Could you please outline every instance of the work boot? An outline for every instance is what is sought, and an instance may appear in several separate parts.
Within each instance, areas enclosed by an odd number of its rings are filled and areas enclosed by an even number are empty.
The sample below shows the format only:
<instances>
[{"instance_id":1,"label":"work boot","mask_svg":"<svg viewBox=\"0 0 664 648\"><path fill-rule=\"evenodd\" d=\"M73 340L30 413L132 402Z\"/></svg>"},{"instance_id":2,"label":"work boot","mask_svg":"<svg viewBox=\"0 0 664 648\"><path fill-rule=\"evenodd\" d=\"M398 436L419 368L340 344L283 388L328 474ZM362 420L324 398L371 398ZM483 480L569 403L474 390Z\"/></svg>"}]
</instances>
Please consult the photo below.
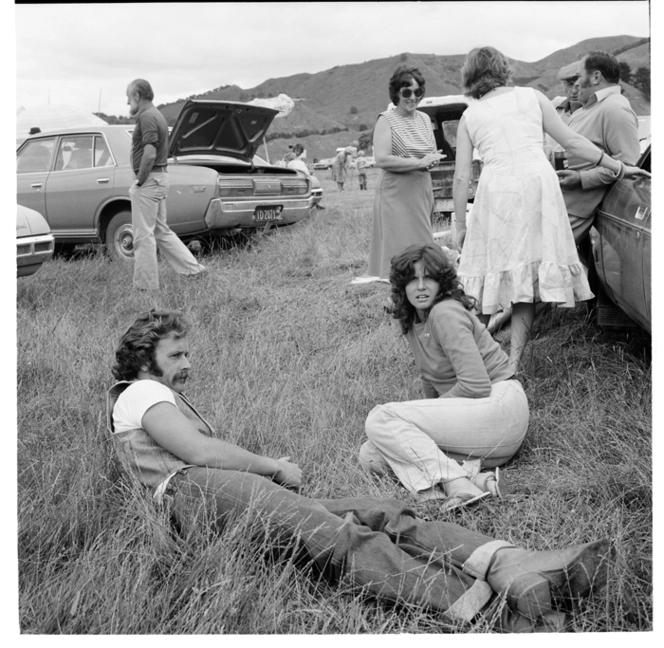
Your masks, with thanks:
<instances>
[{"instance_id":1,"label":"work boot","mask_svg":"<svg viewBox=\"0 0 664 648\"><path fill-rule=\"evenodd\" d=\"M610 549L608 540L602 540L561 550L539 551L531 551L519 548L505 547L498 550L493 556L487 571L486 580L496 594L504 596L511 608L531 619L535 619L558 607L567 608L574 600L589 596L592 590L600 588L606 582L608 561L610 557Z\"/></svg>"}]
</instances>

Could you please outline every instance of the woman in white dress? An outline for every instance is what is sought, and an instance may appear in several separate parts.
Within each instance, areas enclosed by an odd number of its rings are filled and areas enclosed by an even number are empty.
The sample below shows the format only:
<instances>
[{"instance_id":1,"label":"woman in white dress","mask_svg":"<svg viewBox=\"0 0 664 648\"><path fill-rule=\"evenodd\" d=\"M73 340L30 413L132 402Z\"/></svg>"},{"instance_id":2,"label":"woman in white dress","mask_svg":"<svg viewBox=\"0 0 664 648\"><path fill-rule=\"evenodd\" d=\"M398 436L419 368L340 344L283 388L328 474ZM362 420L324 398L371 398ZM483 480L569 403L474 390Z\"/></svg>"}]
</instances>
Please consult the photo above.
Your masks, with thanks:
<instances>
[{"instance_id":1,"label":"woman in white dress","mask_svg":"<svg viewBox=\"0 0 664 648\"><path fill-rule=\"evenodd\" d=\"M458 274L466 294L478 300L480 321L487 324L492 314L513 307L509 366L514 373L518 372L523 351L529 339L537 301L573 307L576 301L593 298L578 256L558 179L543 150L543 130L571 153L613 171L618 179L648 173L609 157L599 148L564 124L547 98L540 91L526 87L507 87L513 71L504 55L493 47L481 47L469 52L462 70L462 85L466 95L476 99L465 111L458 128L455 173L453 191L457 242L462 250ZM472 211L466 225L466 212L473 151L478 150L483 166Z\"/></svg>"}]
</instances>

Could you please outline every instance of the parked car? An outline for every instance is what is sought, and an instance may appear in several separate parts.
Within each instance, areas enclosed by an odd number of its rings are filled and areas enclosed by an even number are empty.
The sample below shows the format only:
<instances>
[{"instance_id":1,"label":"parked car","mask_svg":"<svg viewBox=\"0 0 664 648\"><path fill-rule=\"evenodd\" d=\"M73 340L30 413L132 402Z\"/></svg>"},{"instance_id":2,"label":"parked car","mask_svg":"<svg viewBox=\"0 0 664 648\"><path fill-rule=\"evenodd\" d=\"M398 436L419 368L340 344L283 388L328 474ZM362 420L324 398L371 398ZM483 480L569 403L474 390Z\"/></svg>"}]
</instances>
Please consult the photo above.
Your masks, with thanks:
<instances>
[{"instance_id":1,"label":"parked car","mask_svg":"<svg viewBox=\"0 0 664 648\"><path fill-rule=\"evenodd\" d=\"M54 250L54 238L46 221L40 213L21 205L17 205L16 232L17 262L17 277L29 276L35 273L42 265L46 261L52 257Z\"/></svg>"},{"instance_id":2,"label":"parked car","mask_svg":"<svg viewBox=\"0 0 664 648\"><path fill-rule=\"evenodd\" d=\"M185 103L172 130L169 143L169 173L171 184L167 205L169 226L185 241L193 238L228 236L261 228L293 224L309 216L314 199L310 181L293 170L254 160L255 153L277 112L273 109L233 102L190 100ZM117 258L132 258L133 252L129 187L134 180L130 160L132 125L71 128L41 133L28 137L17 150L18 202L44 214L58 245L69 246L82 243L105 243L111 255Z\"/></svg>"},{"instance_id":3,"label":"parked car","mask_svg":"<svg viewBox=\"0 0 664 648\"><path fill-rule=\"evenodd\" d=\"M424 97L418 106L418 110L430 116L436 142L436 148L440 150L447 156L435 167L431 169L431 174L434 196L434 213L441 216L448 217L454 212L452 190L455 166L456 136L459 123L462 115L472 100L462 95L452 95L440 97ZM482 164L479 158L474 158L472 165L472 179L469 187L468 199L471 204L474 199L481 170Z\"/></svg>"},{"instance_id":4,"label":"parked car","mask_svg":"<svg viewBox=\"0 0 664 648\"><path fill-rule=\"evenodd\" d=\"M652 312L651 307L651 262L652 224L651 181L650 177L617 181L606 195L597 211L594 225L591 229L592 261L591 267L596 273L599 287L592 285L594 292L599 290L597 314L599 325L623 325L631 322L615 312L615 305L634 322L651 333ZM651 146L648 146L637 164L648 172L651 168Z\"/></svg>"},{"instance_id":5,"label":"parked car","mask_svg":"<svg viewBox=\"0 0 664 648\"><path fill-rule=\"evenodd\" d=\"M331 168L333 162L333 158L325 158L313 163L313 170L325 170Z\"/></svg>"}]
</instances>

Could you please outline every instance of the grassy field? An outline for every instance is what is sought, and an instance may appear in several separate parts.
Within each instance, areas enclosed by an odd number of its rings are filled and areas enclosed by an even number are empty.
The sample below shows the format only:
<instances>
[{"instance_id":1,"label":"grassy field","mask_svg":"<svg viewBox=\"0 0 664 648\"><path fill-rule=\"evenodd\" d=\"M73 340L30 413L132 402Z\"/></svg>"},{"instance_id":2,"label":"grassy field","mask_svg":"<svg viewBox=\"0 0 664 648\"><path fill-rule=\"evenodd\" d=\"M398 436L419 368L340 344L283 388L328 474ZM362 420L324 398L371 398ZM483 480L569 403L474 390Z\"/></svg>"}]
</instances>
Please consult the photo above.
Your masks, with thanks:
<instances>
[{"instance_id":1,"label":"grassy field","mask_svg":"<svg viewBox=\"0 0 664 648\"><path fill-rule=\"evenodd\" d=\"M316 580L287 560L275 563L262 557L266 550L243 521L219 538L201 531L185 538L172 534L163 514L119 476L105 433L105 391L112 383L110 368L116 341L138 312L154 306L185 309L194 324L192 343L193 374L187 392L226 439L271 456L290 455L306 472L305 494L312 496L394 496L413 504L407 492L388 480L379 481L362 472L356 460L367 414L376 403L421 397L419 377L397 326L381 309L387 287L348 285L351 278L365 270L369 242L373 191L359 192L356 182L340 194L323 173L326 209L304 223L262 238L249 247L216 252L203 258L210 272L203 279L183 279L161 265L162 291L150 299L131 292L131 268L98 256L49 262L34 276L17 281L19 614L21 633L149 634L168 633L232 634L439 633L451 631L438 616L407 607L388 607L347 589L336 589ZM525 445L506 468L509 496L445 515L447 519L530 548L545 549L610 537L617 552L607 587L570 618L570 632L647 631L653 628L652 591L651 387L650 338L635 329L605 330L595 327L582 304L574 310L553 309L536 329L526 367L525 387L531 404L531 422ZM423 513L443 519L441 513L430 507ZM480 624L472 632L488 631Z\"/></svg>"}]
</instances>

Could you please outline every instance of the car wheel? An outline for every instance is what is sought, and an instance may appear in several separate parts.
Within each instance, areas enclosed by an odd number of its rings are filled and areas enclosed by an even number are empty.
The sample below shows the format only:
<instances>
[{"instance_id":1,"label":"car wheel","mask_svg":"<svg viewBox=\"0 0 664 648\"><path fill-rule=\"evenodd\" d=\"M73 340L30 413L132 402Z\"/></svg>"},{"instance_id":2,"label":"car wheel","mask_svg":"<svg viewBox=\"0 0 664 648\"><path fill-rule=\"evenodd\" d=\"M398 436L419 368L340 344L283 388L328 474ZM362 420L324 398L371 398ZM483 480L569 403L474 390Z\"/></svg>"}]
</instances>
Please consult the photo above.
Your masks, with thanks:
<instances>
[{"instance_id":1,"label":"car wheel","mask_svg":"<svg viewBox=\"0 0 664 648\"><path fill-rule=\"evenodd\" d=\"M131 221L131 211L121 211L112 218L107 228L105 240L107 252L112 259L122 261L132 260L134 256L133 250L134 242L133 231Z\"/></svg>"}]
</instances>

